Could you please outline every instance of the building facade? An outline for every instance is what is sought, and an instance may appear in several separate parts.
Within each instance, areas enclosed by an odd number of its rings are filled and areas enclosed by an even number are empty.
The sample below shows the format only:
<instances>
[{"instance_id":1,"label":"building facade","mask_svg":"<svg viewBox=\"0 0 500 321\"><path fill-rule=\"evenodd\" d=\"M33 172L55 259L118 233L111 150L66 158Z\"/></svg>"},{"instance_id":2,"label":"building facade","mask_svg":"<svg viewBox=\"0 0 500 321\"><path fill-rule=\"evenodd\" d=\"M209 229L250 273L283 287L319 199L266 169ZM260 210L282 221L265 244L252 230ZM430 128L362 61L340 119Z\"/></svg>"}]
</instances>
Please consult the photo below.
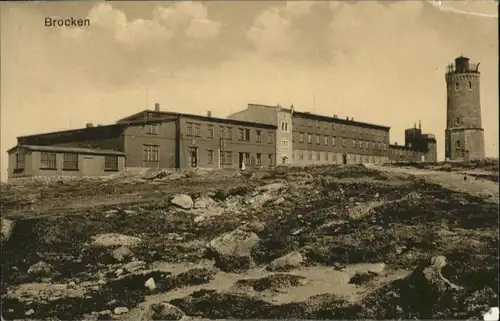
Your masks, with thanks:
<instances>
[{"instance_id":1,"label":"building facade","mask_svg":"<svg viewBox=\"0 0 500 321\"><path fill-rule=\"evenodd\" d=\"M445 76L447 88L447 120L445 134L445 158L451 160L468 160L481 159L485 157L484 136L484 131L482 127L481 109L480 102L480 73L478 69L479 64L473 64L469 63L469 58L463 57L457 57L454 64L448 65L447 71Z\"/></svg>"},{"instance_id":2,"label":"building facade","mask_svg":"<svg viewBox=\"0 0 500 321\"><path fill-rule=\"evenodd\" d=\"M179 169L194 168L254 168L271 167L276 165L276 126L267 124L211 117L211 115L203 116L160 111L158 107L154 111L146 110L119 120L115 124L96 127L89 125L85 128L34 135L18 137L18 146L25 145L55 148L76 148L92 150L96 153L103 150L115 151L124 155L124 168L130 169L139 168L175 168ZM9 162L13 169L15 161L12 157Z\"/></svg>"},{"instance_id":3,"label":"building facade","mask_svg":"<svg viewBox=\"0 0 500 321\"><path fill-rule=\"evenodd\" d=\"M108 150L99 150L80 148L49 146L17 145L7 151L9 156L8 179L24 178L29 177L98 177L107 176L116 172L123 171L125 166L125 157L124 153Z\"/></svg>"},{"instance_id":4,"label":"building facade","mask_svg":"<svg viewBox=\"0 0 500 321\"><path fill-rule=\"evenodd\" d=\"M390 157L389 155L390 162L437 162L437 146L435 136L432 134L423 134L421 128L421 123L419 122L418 129L415 123L413 128L409 128L405 130L405 145L391 144L390 147Z\"/></svg>"},{"instance_id":5,"label":"building facade","mask_svg":"<svg viewBox=\"0 0 500 321\"><path fill-rule=\"evenodd\" d=\"M276 126L276 146L277 164L284 165L295 165L350 164L375 163L380 164L389 162L389 127L365 123L347 119L340 119L334 116L330 117L295 111L293 107L287 108L276 106L249 104L246 109L230 115L230 119L265 122Z\"/></svg>"}]
</instances>

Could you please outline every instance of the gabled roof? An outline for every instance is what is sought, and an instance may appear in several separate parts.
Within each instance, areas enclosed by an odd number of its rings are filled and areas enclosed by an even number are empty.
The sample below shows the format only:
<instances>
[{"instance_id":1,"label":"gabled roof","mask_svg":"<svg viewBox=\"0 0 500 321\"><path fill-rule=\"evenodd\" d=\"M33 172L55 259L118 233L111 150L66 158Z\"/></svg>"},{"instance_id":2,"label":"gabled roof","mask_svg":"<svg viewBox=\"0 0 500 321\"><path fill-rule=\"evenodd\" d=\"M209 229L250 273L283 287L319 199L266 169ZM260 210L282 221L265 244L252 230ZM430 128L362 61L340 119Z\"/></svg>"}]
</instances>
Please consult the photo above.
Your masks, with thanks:
<instances>
[{"instance_id":1,"label":"gabled roof","mask_svg":"<svg viewBox=\"0 0 500 321\"><path fill-rule=\"evenodd\" d=\"M29 135L19 136L16 138L22 138L39 137L52 135L57 134L72 134L83 133L100 131L108 129L117 128L123 126L120 124L113 124L109 125L101 125L93 127L88 127L75 129L59 131L50 132L37 134Z\"/></svg>"},{"instance_id":2,"label":"gabled roof","mask_svg":"<svg viewBox=\"0 0 500 321\"><path fill-rule=\"evenodd\" d=\"M293 113L293 117L297 117L314 120L321 121L343 124L348 125L352 125L366 128L377 129L386 131L390 130L390 127L368 123L351 120L344 119L333 117L320 115L306 112L302 112L294 111Z\"/></svg>"},{"instance_id":3,"label":"gabled roof","mask_svg":"<svg viewBox=\"0 0 500 321\"><path fill-rule=\"evenodd\" d=\"M54 152L73 153L87 154L102 155L112 155L122 156L126 155L122 152L112 150L96 149L82 148L72 147L50 146L28 145L17 145L6 151L9 153L19 148L23 148L32 151Z\"/></svg>"}]
</instances>

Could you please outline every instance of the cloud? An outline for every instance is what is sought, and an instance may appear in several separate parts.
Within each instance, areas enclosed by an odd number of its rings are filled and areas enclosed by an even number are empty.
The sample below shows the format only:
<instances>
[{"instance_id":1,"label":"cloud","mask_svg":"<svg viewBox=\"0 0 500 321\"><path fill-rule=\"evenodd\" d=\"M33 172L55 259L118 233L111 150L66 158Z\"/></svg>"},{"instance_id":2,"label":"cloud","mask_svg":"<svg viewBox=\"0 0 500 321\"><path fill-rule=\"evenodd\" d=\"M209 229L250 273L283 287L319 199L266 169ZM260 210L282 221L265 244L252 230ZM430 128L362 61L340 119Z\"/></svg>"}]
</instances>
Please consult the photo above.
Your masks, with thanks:
<instances>
[{"instance_id":1,"label":"cloud","mask_svg":"<svg viewBox=\"0 0 500 321\"><path fill-rule=\"evenodd\" d=\"M253 44L257 50L265 53L272 54L278 52L282 52L291 50L294 36L290 32L290 28L294 20L301 18L309 14L315 2L309 1L287 1L283 7L272 7L264 10L256 17L253 24L247 32L247 37Z\"/></svg>"},{"instance_id":2,"label":"cloud","mask_svg":"<svg viewBox=\"0 0 500 321\"><path fill-rule=\"evenodd\" d=\"M139 19L129 20L124 12L115 8L111 4L103 3L99 3L92 7L88 14L90 20L93 28L87 29L80 29L80 31L63 31L64 35L73 39L80 37L88 36L87 33L108 32L113 40L120 44L135 46L153 44L158 41L167 41L180 33L182 33L189 38L199 39L216 37L219 32L221 24L208 18L207 8L203 4L189 1L184 1L175 3L169 7L160 6L155 8L153 12L153 18L149 20L145 19Z\"/></svg>"}]
</instances>

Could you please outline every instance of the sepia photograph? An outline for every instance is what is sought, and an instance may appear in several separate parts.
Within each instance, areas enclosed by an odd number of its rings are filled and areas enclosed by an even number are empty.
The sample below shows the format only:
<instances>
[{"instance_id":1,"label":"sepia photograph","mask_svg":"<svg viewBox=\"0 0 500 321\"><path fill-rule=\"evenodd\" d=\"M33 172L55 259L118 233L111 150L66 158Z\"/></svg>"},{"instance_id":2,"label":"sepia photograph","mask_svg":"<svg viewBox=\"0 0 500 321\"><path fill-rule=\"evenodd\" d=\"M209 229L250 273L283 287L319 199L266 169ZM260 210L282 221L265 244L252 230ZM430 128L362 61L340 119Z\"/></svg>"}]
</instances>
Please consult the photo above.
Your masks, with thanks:
<instances>
[{"instance_id":1,"label":"sepia photograph","mask_svg":"<svg viewBox=\"0 0 500 321\"><path fill-rule=\"evenodd\" d=\"M360 319L379 320L499 320L499 0L488 0L186 1L13 1L0 3L0 105L1 321L20 320L183 320L301 319L306 320Z\"/></svg>"}]
</instances>

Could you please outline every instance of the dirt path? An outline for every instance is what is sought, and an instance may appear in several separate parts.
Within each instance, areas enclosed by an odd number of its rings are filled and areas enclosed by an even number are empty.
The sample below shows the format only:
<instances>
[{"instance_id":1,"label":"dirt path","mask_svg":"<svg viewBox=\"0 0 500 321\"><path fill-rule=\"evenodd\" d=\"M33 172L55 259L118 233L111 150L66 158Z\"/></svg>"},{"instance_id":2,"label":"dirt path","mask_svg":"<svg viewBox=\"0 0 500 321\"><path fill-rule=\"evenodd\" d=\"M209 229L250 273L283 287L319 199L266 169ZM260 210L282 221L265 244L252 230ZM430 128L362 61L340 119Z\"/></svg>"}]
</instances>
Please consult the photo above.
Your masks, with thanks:
<instances>
[{"instance_id":1,"label":"dirt path","mask_svg":"<svg viewBox=\"0 0 500 321\"><path fill-rule=\"evenodd\" d=\"M473 196L478 196L490 202L499 203L499 187L498 183L488 180L458 173L419 169L411 167L394 167L369 164L367 167L379 170L384 172L398 175L402 177L406 177L411 176L421 178L427 182L437 184L446 189L457 192L466 193Z\"/></svg>"}]
</instances>

